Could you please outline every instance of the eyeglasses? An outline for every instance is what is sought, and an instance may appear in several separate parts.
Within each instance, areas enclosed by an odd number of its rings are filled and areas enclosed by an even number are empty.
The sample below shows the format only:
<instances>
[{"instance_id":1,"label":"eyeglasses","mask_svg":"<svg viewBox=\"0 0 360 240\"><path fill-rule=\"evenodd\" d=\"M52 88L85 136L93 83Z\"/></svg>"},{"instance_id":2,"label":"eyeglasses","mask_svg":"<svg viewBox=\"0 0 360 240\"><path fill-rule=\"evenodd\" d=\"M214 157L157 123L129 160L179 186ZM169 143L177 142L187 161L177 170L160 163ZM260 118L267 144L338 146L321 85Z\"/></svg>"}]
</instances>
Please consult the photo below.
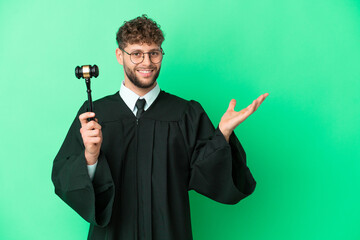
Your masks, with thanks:
<instances>
[{"instance_id":1,"label":"eyeglasses","mask_svg":"<svg viewBox=\"0 0 360 240\"><path fill-rule=\"evenodd\" d=\"M151 62L155 64L161 62L163 57L163 55L165 55L164 51L162 49L160 50L155 50L148 52L135 51L131 53L126 52L124 49L120 48L122 51L129 55L130 55L130 59L134 64L138 64L143 62L145 57L145 54L148 54Z\"/></svg>"}]
</instances>

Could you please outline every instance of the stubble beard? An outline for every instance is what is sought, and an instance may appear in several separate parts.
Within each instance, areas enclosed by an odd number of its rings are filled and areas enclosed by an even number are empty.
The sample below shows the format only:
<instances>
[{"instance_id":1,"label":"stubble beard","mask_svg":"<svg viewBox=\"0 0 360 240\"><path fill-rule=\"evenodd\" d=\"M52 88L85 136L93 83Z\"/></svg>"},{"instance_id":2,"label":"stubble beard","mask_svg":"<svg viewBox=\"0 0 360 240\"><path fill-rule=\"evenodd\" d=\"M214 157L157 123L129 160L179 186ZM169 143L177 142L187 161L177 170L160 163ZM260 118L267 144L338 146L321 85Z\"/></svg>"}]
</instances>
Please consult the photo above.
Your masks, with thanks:
<instances>
[{"instance_id":1,"label":"stubble beard","mask_svg":"<svg viewBox=\"0 0 360 240\"><path fill-rule=\"evenodd\" d=\"M149 83L145 83L140 81L136 76L135 72L130 69L125 65L124 64L124 69L125 73L128 78L136 87L140 88L145 89L149 88L153 86L158 77L160 72L160 68L158 69L153 78ZM155 66L154 68L153 66L152 69L156 70Z\"/></svg>"}]
</instances>

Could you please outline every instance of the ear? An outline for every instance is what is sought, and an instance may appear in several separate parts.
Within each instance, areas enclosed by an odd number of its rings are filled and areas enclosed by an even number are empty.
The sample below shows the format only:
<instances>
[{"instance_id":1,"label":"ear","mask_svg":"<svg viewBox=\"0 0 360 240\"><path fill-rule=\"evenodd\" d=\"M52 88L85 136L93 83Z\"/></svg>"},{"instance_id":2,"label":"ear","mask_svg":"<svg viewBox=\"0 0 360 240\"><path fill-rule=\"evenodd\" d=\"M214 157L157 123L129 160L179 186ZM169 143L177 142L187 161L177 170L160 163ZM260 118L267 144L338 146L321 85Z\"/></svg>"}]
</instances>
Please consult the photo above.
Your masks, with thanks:
<instances>
[{"instance_id":1,"label":"ear","mask_svg":"<svg viewBox=\"0 0 360 240\"><path fill-rule=\"evenodd\" d=\"M119 64L123 65L123 51L122 53L121 49L117 48L116 51L116 56L117 60L119 63Z\"/></svg>"}]
</instances>

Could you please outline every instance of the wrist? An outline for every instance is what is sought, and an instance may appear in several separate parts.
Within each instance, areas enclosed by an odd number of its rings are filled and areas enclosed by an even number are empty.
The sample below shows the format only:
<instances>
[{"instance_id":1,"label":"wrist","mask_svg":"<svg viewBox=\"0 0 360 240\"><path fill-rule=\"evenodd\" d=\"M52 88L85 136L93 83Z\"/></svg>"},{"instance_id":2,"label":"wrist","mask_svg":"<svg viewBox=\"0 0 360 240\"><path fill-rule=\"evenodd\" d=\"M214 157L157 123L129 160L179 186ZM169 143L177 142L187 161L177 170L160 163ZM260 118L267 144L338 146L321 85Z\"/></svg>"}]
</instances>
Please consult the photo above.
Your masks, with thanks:
<instances>
[{"instance_id":1,"label":"wrist","mask_svg":"<svg viewBox=\"0 0 360 240\"><path fill-rule=\"evenodd\" d=\"M231 130L223 129L219 124L219 129L220 131L223 135L226 141L229 142L230 135L231 135L233 131Z\"/></svg>"},{"instance_id":2,"label":"wrist","mask_svg":"<svg viewBox=\"0 0 360 240\"><path fill-rule=\"evenodd\" d=\"M94 155L89 153L85 150L85 158L88 166L89 165L94 165L98 160L98 158L99 154Z\"/></svg>"}]
</instances>

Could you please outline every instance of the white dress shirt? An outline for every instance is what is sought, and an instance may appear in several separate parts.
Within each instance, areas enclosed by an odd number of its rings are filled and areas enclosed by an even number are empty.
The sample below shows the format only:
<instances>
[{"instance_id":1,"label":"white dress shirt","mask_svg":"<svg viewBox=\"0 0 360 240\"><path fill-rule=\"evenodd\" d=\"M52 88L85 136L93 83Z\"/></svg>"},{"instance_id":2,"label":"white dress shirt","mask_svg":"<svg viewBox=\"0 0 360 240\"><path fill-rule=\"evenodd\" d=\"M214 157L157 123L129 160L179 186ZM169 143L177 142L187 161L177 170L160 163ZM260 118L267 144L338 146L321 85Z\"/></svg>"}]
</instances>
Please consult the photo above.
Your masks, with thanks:
<instances>
[{"instance_id":1,"label":"white dress shirt","mask_svg":"<svg viewBox=\"0 0 360 240\"><path fill-rule=\"evenodd\" d=\"M137 110L136 103L138 99L145 99L146 101L144 108L144 112L148 109L158 96L160 92L160 88L156 82L156 86L145 95L141 97L125 86L123 81L120 87L120 89L119 93L121 98L122 98L125 103L133 113L136 117ZM91 165L87 165L89 175L91 180L93 179L98 161L95 164Z\"/></svg>"}]
</instances>

